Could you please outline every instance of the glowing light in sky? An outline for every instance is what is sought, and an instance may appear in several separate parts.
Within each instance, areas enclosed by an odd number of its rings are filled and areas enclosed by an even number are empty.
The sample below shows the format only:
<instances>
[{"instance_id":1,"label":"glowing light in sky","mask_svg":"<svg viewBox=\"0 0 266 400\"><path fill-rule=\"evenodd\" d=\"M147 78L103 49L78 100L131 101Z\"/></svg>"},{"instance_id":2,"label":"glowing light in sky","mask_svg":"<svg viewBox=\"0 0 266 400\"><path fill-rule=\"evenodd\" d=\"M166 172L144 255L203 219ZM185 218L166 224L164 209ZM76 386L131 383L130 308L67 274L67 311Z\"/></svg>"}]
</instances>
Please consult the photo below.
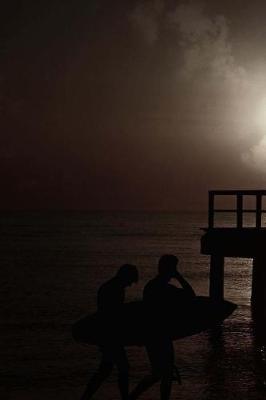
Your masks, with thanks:
<instances>
[{"instance_id":1,"label":"glowing light in sky","mask_svg":"<svg viewBox=\"0 0 266 400\"><path fill-rule=\"evenodd\" d=\"M258 105L258 107L255 113L255 118L254 122L260 130L262 130L266 132L266 97L261 100L261 101Z\"/></svg>"},{"instance_id":2,"label":"glowing light in sky","mask_svg":"<svg viewBox=\"0 0 266 400\"><path fill-rule=\"evenodd\" d=\"M259 171L265 173L266 167L266 135L264 135L260 141L259 142L259 143L250 148L250 150L242 155L242 160L248 165L253 168L254 168Z\"/></svg>"}]
</instances>

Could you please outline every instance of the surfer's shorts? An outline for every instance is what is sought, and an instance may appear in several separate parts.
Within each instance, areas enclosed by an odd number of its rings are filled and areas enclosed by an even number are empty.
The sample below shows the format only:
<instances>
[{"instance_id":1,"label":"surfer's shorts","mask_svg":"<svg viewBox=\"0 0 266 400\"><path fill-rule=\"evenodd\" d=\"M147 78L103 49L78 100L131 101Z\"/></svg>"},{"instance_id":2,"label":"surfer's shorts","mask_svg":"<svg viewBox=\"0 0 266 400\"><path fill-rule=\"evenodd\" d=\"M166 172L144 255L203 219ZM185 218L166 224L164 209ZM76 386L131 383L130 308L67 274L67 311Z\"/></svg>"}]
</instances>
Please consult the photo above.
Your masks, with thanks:
<instances>
[{"instance_id":1,"label":"surfer's shorts","mask_svg":"<svg viewBox=\"0 0 266 400\"><path fill-rule=\"evenodd\" d=\"M102 353L102 359L101 363L103 367L104 366L108 365L110 368L114 365L116 365L120 374L122 373L127 374L129 370L129 366L127 357L126 352L123 346L114 344L109 346L105 345L106 346L100 346L99 348Z\"/></svg>"}]
</instances>

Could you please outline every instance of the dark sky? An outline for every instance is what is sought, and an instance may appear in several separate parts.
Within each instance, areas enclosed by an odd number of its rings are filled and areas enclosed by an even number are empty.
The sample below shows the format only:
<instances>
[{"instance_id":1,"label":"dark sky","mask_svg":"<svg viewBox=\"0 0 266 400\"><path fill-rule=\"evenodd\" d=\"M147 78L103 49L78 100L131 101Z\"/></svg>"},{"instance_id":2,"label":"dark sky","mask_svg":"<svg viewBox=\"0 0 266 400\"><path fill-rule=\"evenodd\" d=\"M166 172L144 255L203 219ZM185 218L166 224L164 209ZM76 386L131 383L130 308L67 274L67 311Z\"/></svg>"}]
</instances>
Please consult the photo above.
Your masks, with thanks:
<instances>
[{"instance_id":1,"label":"dark sky","mask_svg":"<svg viewBox=\"0 0 266 400\"><path fill-rule=\"evenodd\" d=\"M149 1L90 1L78 0L42 2L29 0L11 2L3 8L1 18L1 70L0 74L1 130L0 164L1 188L0 209L76 209L196 209L205 207L208 189L231 188L266 188L266 3L257 1Z\"/></svg>"}]
</instances>

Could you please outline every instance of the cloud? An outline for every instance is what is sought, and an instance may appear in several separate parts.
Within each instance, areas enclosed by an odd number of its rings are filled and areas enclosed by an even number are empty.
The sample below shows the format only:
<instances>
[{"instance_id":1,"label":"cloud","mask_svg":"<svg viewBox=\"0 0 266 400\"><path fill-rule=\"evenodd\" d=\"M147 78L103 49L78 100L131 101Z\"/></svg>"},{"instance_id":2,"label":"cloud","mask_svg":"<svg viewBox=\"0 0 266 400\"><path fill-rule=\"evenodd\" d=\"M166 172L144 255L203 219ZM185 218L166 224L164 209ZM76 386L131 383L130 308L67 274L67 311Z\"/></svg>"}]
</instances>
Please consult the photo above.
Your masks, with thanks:
<instances>
[{"instance_id":1,"label":"cloud","mask_svg":"<svg viewBox=\"0 0 266 400\"><path fill-rule=\"evenodd\" d=\"M263 101L266 85L260 78L240 64L235 56L230 34L229 23L223 15L208 16L201 5L190 3L180 5L171 13L167 16L173 30L178 33L178 42L182 53L183 61L182 66L178 71L179 81L185 81L187 85L192 83L201 97L196 99L197 104L202 100L206 104L210 103L211 107L206 107L205 121L208 122L210 110L216 119L223 118L223 132L221 137L215 136L215 140L228 140L235 144L237 138L238 146L235 150L236 156L249 167L266 174L266 138L265 101ZM246 143L252 143L248 149L242 150L246 145L241 146L242 137ZM263 109L263 116L259 115L257 109ZM226 119L228 123L226 128Z\"/></svg>"},{"instance_id":2,"label":"cloud","mask_svg":"<svg viewBox=\"0 0 266 400\"><path fill-rule=\"evenodd\" d=\"M167 11L166 2L160 0L141 2L134 10L130 17L134 27L140 32L147 43L153 46L167 31L167 44L177 56L176 85L188 84L192 83L198 87L198 91L208 96L210 90L213 95L217 94L217 98L222 95L233 96L240 96L249 90L248 74L243 66L239 65L234 56L230 39L228 22L223 15L209 16L202 5L192 2L180 4L174 9Z\"/></svg>"},{"instance_id":3,"label":"cloud","mask_svg":"<svg viewBox=\"0 0 266 400\"><path fill-rule=\"evenodd\" d=\"M246 80L246 72L244 68L237 63L233 55L232 47L229 36L229 30L228 23L225 17L221 15L211 17L205 14L203 6L191 3L179 5L172 13L168 14L169 23L178 31L179 37L179 45L183 52L183 66L181 70L183 77L191 78L196 77L201 85L204 79L208 78L208 83L215 83L217 87L222 84L228 83L233 84L234 88L244 84Z\"/></svg>"},{"instance_id":4,"label":"cloud","mask_svg":"<svg viewBox=\"0 0 266 400\"><path fill-rule=\"evenodd\" d=\"M247 152L242 154L242 161L247 165L265 174L266 168L266 135L262 137L262 138L257 144L250 148Z\"/></svg>"},{"instance_id":5,"label":"cloud","mask_svg":"<svg viewBox=\"0 0 266 400\"><path fill-rule=\"evenodd\" d=\"M149 0L151 1L142 2L137 5L130 16L130 20L134 28L139 31L142 36L147 44L152 45L158 40L159 36L159 20L163 13L164 9L164 0Z\"/></svg>"},{"instance_id":6,"label":"cloud","mask_svg":"<svg viewBox=\"0 0 266 400\"><path fill-rule=\"evenodd\" d=\"M248 69L238 61L230 32L230 21L223 15L210 15L203 3L192 1L179 4L173 9L168 10L165 2L159 0L140 3L136 8L131 16L133 24L143 36L148 45L154 45L163 35L167 34L167 46L176 56L176 74L173 78L173 86L176 85L176 103L181 115L185 115L192 120L199 120L212 140L221 143L225 141L235 147L236 157L250 167L266 172L266 120L259 125L256 120L262 118L257 116L257 110L265 96L266 88L266 80L258 76L255 69ZM196 135L201 127L191 121L191 133Z\"/></svg>"}]
</instances>

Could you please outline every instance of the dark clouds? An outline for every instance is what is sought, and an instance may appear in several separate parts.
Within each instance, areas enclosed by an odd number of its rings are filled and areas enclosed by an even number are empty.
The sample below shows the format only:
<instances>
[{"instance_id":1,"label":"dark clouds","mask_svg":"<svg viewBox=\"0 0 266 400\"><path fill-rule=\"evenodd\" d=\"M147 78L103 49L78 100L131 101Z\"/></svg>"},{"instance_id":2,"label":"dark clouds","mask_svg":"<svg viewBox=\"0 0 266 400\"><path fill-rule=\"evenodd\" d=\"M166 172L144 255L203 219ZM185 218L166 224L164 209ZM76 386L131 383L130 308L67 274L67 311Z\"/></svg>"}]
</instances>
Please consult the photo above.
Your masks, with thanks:
<instances>
[{"instance_id":1,"label":"dark clouds","mask_svg":"<svg viewBox=\"0 0 266 400\"><path fill-rule=\"evenodd\" d=\"M135 23L135 27L141 30L146 41L151 44L149 26L153 26L154 36L153 45L165 34L166 26L168 30L168 40L173 52L182 59L181 63L176 61L176 78L172 82L178 90L182 89L182 98L176 93L176 101L178 109L185 107L184 112L190 116L190 127L197 141L197 132L202 137L198 124L193 124L194 118L205 125L205 132L212 130L212 134L219 144L223 141L229 141L234 149L236 157L253 168L261 171L265 170L266 164L265 142L266 120L262 110L258 112L261 108L265 107L266 80L259 61L261 59L260 54L254 59L245 65L238 55L233 34L230 28L233 22L229 16L208 11L208 4L193 2L180 3L169 11L161 1L155 2L149 2L149 7L137 6L137 16L142 11L143 17L138 19L139 24ZM242 136L249 136L251 147L247 149ZM243 40L239 45L245 49L246 44ZM234 148L235 140L238 140L238 148ZM154 22L145 25L145 20ZM184 93L188 95L184 100ZM154 8L152 12L152 3Z\"/></svg>"},{"instance_id":2,"label":"dark clouds","mask_svg":"<svg viewBox=\"0 0 266 400\"><path fill-rule=\"evenodd\" d=\"M19 2L19 7L9 7L5 20L5 41L2 54L2 145L0 150L1 178L5 189L1 199L1 207L32 208L162 208L166 209L200 207L205 204L207 188L228 187L262 187L266 178L261 172L266 164L265 153L266 120L263 113L265 88L263 49L265 36L264 28L255 26L255 14L260 18L260 9L256 3L252 6L247 2L243 10L243 3L219 2L180 2L156 0L142 2L72 1L66 2L56 1L48 5L43 2Z\"/></svg>"}]
</instances>

